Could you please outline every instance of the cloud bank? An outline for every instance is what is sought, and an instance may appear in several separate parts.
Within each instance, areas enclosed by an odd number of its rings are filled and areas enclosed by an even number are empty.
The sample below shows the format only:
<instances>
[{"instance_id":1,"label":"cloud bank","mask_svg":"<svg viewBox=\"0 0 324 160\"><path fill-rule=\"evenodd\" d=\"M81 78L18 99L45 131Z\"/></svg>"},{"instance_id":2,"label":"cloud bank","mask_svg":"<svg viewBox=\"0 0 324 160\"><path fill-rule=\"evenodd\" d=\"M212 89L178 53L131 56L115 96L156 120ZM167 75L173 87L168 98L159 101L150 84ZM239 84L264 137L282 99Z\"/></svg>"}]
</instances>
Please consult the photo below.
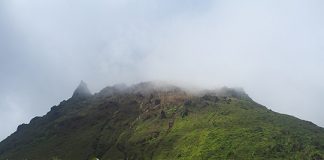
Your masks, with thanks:
<instances>
[{"instance_id":1,"label":"cloud bank","mask_svg":"<svg viewBox=\"0 0 324 160\"><path fill-rule=\"evenodd\" d=\"M324 127L323 109L324 97L324 20L323 22L324 2L319 0L309 1L298 0L250 1L208 1L136 0L113 0L105 1L73 0L69 1L57 0L5 0L0 2L0 110L0 140L13 133L19 124L28 122L33 116L45 114L51 106L58 104L61 100L69 98L81 79L87 82L91 90L95 92L108 85L121 82L130 83L152 80L162 80L189 84L207 88L220 86L243 87L254 100L276 111L296 116Z\"/></svg>"}]
</instances>

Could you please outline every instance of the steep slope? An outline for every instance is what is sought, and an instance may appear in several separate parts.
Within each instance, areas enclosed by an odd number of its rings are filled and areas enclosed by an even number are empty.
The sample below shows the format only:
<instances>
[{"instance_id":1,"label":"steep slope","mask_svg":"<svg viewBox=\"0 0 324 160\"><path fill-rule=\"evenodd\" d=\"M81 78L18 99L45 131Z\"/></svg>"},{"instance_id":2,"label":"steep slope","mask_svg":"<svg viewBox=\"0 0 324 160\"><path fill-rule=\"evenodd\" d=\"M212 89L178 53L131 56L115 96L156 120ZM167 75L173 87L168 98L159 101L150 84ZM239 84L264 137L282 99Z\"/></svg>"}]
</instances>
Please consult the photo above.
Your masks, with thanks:
<instances>
[{"instance_id":1,"label":"steep slope","mask_svg":"<svg viewBox=\"0 0 324 160\"><path fill-rule=\"evenodd\" d=\"M73 160L88 160L96 157L100 159L200 159L314 159L318 160L323 159L324 151L324 129L306 121L274 112L252 101L243 91L227 88L193 93L172 85L147 82L128 87L123 84L105 88L97 94L91 95L84 84L80 84L83 93L87 95L77 99L74 95L69 100L61 102L58 106L54 106L45 116L33 118L29 124L20 125L16 132L0 143L0 159L19 160L25 159L38 160L50 159Z\"/></svg>"}]
</instances>

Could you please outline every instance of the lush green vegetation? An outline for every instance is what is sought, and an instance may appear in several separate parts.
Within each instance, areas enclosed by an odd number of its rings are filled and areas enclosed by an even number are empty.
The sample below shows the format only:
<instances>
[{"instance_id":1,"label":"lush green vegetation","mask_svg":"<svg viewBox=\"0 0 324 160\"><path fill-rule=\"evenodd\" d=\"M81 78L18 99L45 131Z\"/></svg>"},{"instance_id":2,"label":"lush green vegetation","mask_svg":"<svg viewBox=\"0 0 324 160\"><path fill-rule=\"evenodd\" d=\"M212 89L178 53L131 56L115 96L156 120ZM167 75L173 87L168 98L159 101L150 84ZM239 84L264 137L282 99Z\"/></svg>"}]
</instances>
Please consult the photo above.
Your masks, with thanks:
<instances>
[{"instance_id":1,"label":"lush green vegetation","mask_svg":"<svg viewBox=\"0 0 324 160\"><path fill-rule=\"evenodd\" d=\"M200 159L314 159L318 160L323 159L324 151L324 129L306 121L274 112L254 102L249 98L236 94L227 94L234 90L218 95L191 95L177 90L166 93L161 91L142 94L138 93L108 94L104 91L86 99L80 100L70 99L51 109L49 113L43 117L33 119L30 124L19 127L18 131L0 143L0 159L19 160L26 158L36 160L50 159L61 160L85 160L98 158L103 159L181 159L186 160L191 159L195 160Z\"/></svg>"}]
</instances>

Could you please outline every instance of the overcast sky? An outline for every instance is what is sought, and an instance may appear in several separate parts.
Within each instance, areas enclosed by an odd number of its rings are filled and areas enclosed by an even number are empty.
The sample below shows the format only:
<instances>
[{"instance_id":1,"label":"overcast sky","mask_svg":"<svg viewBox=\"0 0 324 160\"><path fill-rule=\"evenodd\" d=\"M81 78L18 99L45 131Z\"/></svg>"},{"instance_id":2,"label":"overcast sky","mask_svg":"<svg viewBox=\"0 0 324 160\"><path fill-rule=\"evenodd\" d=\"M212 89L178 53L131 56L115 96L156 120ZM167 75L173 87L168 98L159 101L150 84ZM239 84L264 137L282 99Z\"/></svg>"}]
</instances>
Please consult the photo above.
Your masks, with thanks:
<instances>
[{"instance_id":1,"label":"overcast sky","mask_svg":"<svg viewBox=\"0 0 324 160\"><path fill-rule=\"evenodd\" d=\"M105 86L123 82L130 84L150 80L162 80L189 84L207 88L222 86L241 87L256 101L278 112L293 115L299 118L311 121L320 126L324 125L324 0L252 0L248 1L234 0L207 0L201 1L191 0L67 0L0 0L0 141L14 132L19 124L29 122L32 117L43 115L49 111L50 107L71 96L73 91L81 80L86 81L93 92L97 92Z\"/></svg>"}]
</instances>

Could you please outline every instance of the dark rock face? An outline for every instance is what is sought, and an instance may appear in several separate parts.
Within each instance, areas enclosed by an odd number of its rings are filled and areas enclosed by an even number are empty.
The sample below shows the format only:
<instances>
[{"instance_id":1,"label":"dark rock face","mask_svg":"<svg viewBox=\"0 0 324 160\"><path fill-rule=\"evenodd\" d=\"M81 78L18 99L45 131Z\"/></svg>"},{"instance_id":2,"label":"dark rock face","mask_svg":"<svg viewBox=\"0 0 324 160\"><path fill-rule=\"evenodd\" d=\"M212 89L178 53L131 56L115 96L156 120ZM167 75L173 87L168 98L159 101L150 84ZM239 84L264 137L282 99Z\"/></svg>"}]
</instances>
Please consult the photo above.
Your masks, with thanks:
<instances>
[{"instance_id":1,"label":"dark rock face","mask_svg":"<svg viewBox=\"0 0 324 160\"><path fill-rule=\"evenodd\" d=\"M166 113L162 110L160 114L160 118L163 119L167 118L166 117Z\"/></svg>"},{"instance_id":2,"label":"dark rock face","mask_svg":"<svg viewBox=\"0 0 324 160\"><path fill-rule=\"evenodd\" d=\"M72 96L72 98L86 98L91 96L92 95L88 88L86 83L83 81L81 81L79 85L75 90Z\"/></svg>"},{"instance_id":3,"label":"dark rock face","mask_svg":"<svg viewBox=\"0 0 324 160\"><path fill-rule=\"evenodd\" d=\"M218 102L219 100L220 99L216 96L209 95L205 95L201 98L204 100L209 101Z\"/></svg>"},{"instance_id":4,"label":"dark rock face","mask_svg":"<svg viewBox=\"0 0 324 160\"><path fill-rule=\"evenodd\" d=\"M188 106L192 104L192 101L190 100L185 100L184 103L185 106Z\"/></svg>"},{"instance_id":5,"label":"dark rock face","mask_svg":"<svg viewBox=\"0 0 324 160\"><path fill-rule=\"evenodd\" d=\"M159 99L157 99L154 101L155 105L159 105L161 102L161 100Z\"/></svg>"},{"instance_id":6,"label":"dark rock face","mask_svg":"<svg viewBox=\"0 0 324 160\"><path fill-rule=\"evenodd\" d=\"M189 112L189 111L186 107L185 109L181 114L182 119L183 118L187 116L188 116Z\"/></svg>"}]
</instances>

